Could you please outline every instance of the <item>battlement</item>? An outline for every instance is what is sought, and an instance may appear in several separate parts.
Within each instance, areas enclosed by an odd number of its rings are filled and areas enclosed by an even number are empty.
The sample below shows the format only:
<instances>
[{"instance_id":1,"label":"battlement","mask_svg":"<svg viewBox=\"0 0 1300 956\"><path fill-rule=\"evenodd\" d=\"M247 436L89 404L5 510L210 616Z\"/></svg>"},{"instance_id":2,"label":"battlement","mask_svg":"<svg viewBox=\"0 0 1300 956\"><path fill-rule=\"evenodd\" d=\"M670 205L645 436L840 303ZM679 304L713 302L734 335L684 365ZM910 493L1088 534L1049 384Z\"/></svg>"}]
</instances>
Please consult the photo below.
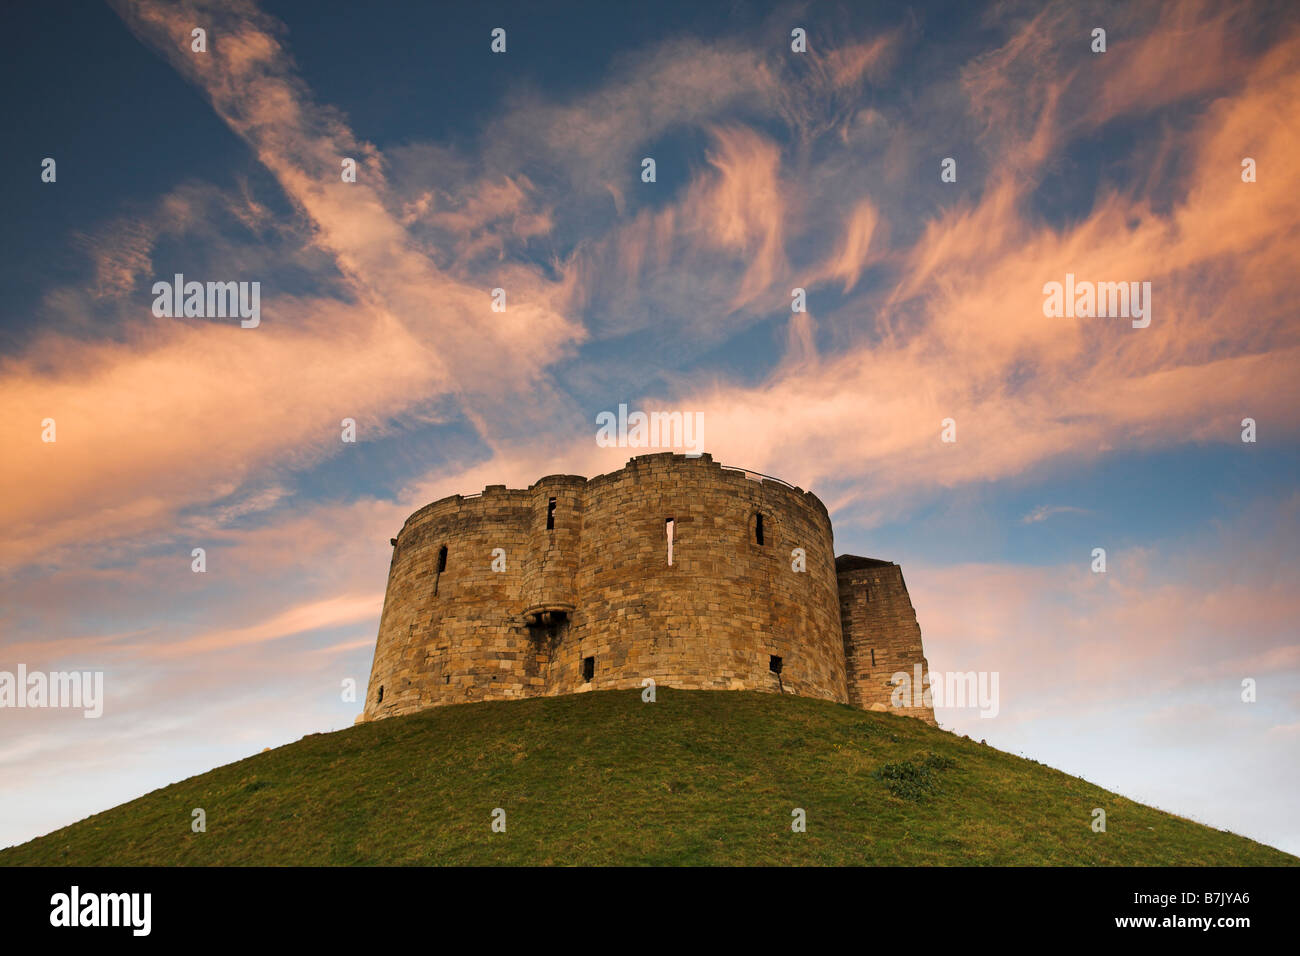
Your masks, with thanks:
<instances>
[{"instance_id":1,"label":"battlement","mask_svg":"<svg viewBox=\"0 0 1300 956\"><path fill-rule=\"evenodd\" d=\"M665 686L699 689L753 689L823 698L870 708L881 704L878 677L884 662L924 665L918 630L900 573L889 585L889 613L854 610L864 587L882 588L891 563L850 556L835 558L829 513L817 496L767 475L717 464L711 457L663 453L633 457L623 469L598 476L548 475L522 490L492 484L475 496L452 495L412 513L396 537L365 710L367 720L462 701L530 697L616 688L640 688L647 677Z\"/></svg>"}]
</instances>

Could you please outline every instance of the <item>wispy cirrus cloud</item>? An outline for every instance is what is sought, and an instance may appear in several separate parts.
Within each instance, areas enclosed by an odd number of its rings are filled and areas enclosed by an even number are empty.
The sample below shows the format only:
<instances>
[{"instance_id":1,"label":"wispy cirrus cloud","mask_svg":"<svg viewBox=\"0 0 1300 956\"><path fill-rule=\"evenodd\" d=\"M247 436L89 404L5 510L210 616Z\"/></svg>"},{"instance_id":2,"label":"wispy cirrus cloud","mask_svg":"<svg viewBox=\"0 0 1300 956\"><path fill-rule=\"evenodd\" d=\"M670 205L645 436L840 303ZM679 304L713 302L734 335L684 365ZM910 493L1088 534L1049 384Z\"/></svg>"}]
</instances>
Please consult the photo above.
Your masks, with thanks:
<instances>
[{"instance_id":1,"label":"wispy cirrus cloud","mask_svg":"<svg viewBox=\"0 0 1300 956\"><path fill-rule=\"evenodd\" d=\"M1054 516L1064 514L1088 514L1088 509L1065 505L1042 505L1032 510L1020 519L1022 524L1031 524L1043 522Z\"/></svg>"},{"instance_id":2,"label":"wispy cirrus cloud","mask_svg":"<svg viewBox=\"0 0 1300 956\"><path fill-rule=\"evenodd\" d=\"M532 441L554 453L557 438L576 449L588 440L581 413L554 373L581 360L584 313L590 328L625 335L667 316L674 335L706 349L779 310L796 284L810 288L814 304L831 282L840 288L818 319L792 318L788 339L804 359L818 355L817 336L832 335L840 346L817 363L787 362L759 386L709 382L659 397L705 410L715 453L774 468L775 441L760 449L743 437L782 432L793 442L821 446L835 435L835 452L804 456L808 486L834 475L871 477L874 463L888 461L891 478L878 492L995 478L1062 455L1096 454L1133 440L1223 433L1245 403L1274 418L1297 397L1285 369L1295 330L1282 303L1296 290L1281 261L1296 251L1284 224L1296 212L1294 194L1275 176L1247 187L1232 178L1244 140L1267 169L1285 168L1295 135L1265 118L1297 91L1294 36L1252 61L1237 50L1229 17L1197 4L1180 6L1176 22L1201 48L1222 50L1221 98L1182 134L1178 149L1193 158L1188 184L1169 209L1158 213L1141 194L1103 190L1085 219L1061 228L1040 222L1031 205L1037 176L1021 176L1025 162L1041 167L1076 137L1120 115L1140 113L1207 91L1163 82L1180 49L1155 38L1122 68L1126 90L1083 119L1029 103L1025 131L995 111L1005 85L1062 72L1061 27L1077 15L1052 5L962 72L974 113L1004 148L1046 136L1010 174L995 172L975 197L942 210L911 245L893 245L890 206L864 182L838 224L839 237L820 263L791 252L811 243L809 211L829 198L843 208L844 168L838 154L811 161L741 122L714 123L747 90L746 109L784 117L776 90L791 86L775 61L731 40L693 72L682 69L699 52L684 41L628 61L606 90L540 111L521 101L492 123L483 143L509 142L550 116L545 153L557 162L576 143L596 165L615 157L615 143L641 142L669 124L705 124L714 146L679 198L606 223L605 232L579 245L549 278L505 243L547 236L560 195L495 153L492 179L463 178L448 190L397 194L382 150L359 139L334 110L317 104L285 53L278 24L250 4L213 9L123 4L126 20L210 97L214 107L276 177L344 278L353 315L374 330L373 363L358 370L353 345L334 322L317 324L313 365L340 370L331 387L338 408L378 416L451 395L498 460ZM1158 290L1156 326L1138 337L1094 320L1044 320L1039 286L1065 274L1148 277ZM905 38L893 33L817 59L826 68L802 83L855 87L891 60ZM290 428L274 439L282 463L328 455L326 432ZM156 471L194 457L179 425L152 429ZM284 409L299 422L324 403L313 397L288 405L250 379L239 406ZM223 38L208 59L190 56L183 29L201 11ZM139 274L145 253L138 232L98 268L107 277ZM248 426L213 411L201 431L238 447ZM597 117L604 124L642 125L622 136L566 135ZM946 416L958 419L964 444L946 450L932 439ZM671 75L648 122L634 118L643 92ZM360 182L341 184L335 165L343 154L360 159ZM156 501L119 504L123 524L146 520ZM505 313L491 313L487 292L499 283L513 303ZM485 252L498 261L491 274L450 274L448 266L480 268ZM1244 306L1252 316L1252 337L1231 336ZM1213 261L1215 289L1206 296L1200 264ZM31 487L33 458L12 489ZM114 410L119 419L136 421L145 409ZM47 398L59 388L46 376L37 388ZM85 405L104 404L82 383ZM714 72L734 57L726 83ZM283 351L297 354L303 343L290 337ZM116 360L87 352L82 364ZM884 280L860 284L873 266ZM79 488L58 502L65 515ZM262 465L250 447L250 477ZM295 364L267 353L265 365ZM147 363L141 373L166 378Z\"/></svg>"}]
</instances>

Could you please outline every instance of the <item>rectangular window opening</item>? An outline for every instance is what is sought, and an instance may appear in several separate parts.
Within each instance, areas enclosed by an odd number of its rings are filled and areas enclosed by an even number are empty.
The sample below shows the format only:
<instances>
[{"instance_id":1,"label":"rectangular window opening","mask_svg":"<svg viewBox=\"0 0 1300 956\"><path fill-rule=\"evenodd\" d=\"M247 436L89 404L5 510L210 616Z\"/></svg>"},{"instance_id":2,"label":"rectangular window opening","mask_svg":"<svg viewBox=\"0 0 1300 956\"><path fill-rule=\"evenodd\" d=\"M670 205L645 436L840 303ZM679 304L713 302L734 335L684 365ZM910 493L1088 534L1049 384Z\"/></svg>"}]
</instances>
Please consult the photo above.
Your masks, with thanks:
<instances>
[{"instance_id":1,"label":"rectangular window opening","mask_svg":"<svg viewBox=\"0 0 1300 956\"><path fill-rule=\"evenodd\" d=\"M554 523L554 516L557 502L557 498L551 497L548 502L546 525L547 530L553 530L555 526Z\"/></svg>"},{"instance_id":2,"label":"rectangular window opening","mask_svg":"<svg viewBox=\"0 0 1300 956\"><path fill-rule=\"evenodd\" d=\"M764 537L764 529L763 514L756 514L755 529L755 543L761 546L765 544Z\"/></svg>"},{"instance_id":3,"label":"rectangular window opening","mask_svg":"<svg viewBox=\"0 0 1300 956\"><path fill-rule=\"evenodd\" d=\"M588 656L583 659L583 666L582 670L584 682L590 682L594 676L594 656Z\"/></svg>"},{"instance_id":4,"label":"rectangular window opening","mask_svg":"<svg viewBox=\"0 0 1300 956\"><path fill-rule=\"evenodd\" d=\"M782 672L782 656L771 655L769 661L769 668L771 672L778 674Z\"/></svg>"}]
</instances>

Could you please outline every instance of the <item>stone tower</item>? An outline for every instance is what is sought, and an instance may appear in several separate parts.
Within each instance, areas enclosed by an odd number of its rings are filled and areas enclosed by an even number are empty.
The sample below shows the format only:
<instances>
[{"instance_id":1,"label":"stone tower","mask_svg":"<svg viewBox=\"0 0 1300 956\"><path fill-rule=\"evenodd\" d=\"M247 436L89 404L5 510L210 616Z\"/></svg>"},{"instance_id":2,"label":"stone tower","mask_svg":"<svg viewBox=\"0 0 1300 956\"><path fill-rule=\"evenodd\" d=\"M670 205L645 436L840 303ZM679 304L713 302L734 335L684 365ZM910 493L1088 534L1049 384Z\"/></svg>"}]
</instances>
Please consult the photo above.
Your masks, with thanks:
<instances>
[{"instance_id":1,"label":"stone tower","mask_svg":"<svg viewBox=\"0 0 1300 956\"><path fill-rule=\"evenodd\" d=\"M570 475L546 476L524 490L489 485L480 495L445 497L412 514L393 543L394 549L364 714L369 720L450 703L545 696L597 689L640 688L647 677L664 686L693 689L748 689L821 698L870 709L891 709L889 675L925 665L919 628L898 566L850 555L835 559L829 514L817 496L772 478L718 465L707 454L696 457L667 453L635 457L619 471L589 479ZM933 722L929 707L896 709Z\"/></svg>"}]
</instances>

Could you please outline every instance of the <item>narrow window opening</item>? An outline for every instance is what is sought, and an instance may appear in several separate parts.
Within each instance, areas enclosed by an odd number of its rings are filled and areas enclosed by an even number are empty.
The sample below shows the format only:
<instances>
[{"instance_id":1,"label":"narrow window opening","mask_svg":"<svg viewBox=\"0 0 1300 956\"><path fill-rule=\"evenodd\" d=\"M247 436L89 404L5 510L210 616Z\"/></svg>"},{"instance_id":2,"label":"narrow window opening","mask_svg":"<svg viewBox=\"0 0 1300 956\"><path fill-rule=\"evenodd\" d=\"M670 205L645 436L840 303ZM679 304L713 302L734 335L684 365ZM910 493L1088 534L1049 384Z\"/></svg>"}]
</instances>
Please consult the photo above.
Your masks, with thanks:
<instances>
[{"instance_id":1,"label":"narrow window opening","mask_svg":"<svg viewBox=\"0 0 1300 956\"><path fill-rule=\"evenodd\" d=\"M761 546L765 544L764 535L764 523L762 513L756 514L755 529L755 541L757 545Z\"/></svg>"},{"instance_id":2,"label":"narrow window opening","mask_svg":"<svg viewBox=\"0 0 1300 956\"><path fill-rule=\"evenodd\" d=\"M554 515L557 501L555 497L550 497L548 503L546 526L547 530L554 530Z\"/></svg>"},{"instance_id":3,"label":"narrow window opening","mask_svg":"<svg viewBox=\"0 0 1300 956\"><path fill-rule=\"evenodd\" d=\"M584 682L590 682L594 676L594 656L588 656L583 659L583 678Z\"/></svg>"},{"instance_id":4,"label":"narrow window opening","mask_svg":"<svg viewBox=\"0 0 1300 956\"><path fill-rule=\"evenodd\" d=\"M446 569L448 553L448 547L445 545L440 548L437 565L437 573L443 573Z\"/></svg>"},{"instance_id":5,"label":"narrow window opening","mask_svg":"<svg viewBox=\"0 0 1300 956\"><path fill-rule=\"evenodd\" d=\"M384 694L384 689L382 685L378 689L377 699L377 703L382 703Z\"/></svg>"},{"instance_id":6,"label":"narrow window opening","mask_svg":"<svg viewBox=\"0 0 1300 956\"><path fill-rule=\"evenodd\" d=\"M443 680L444 684L449 684L449 679L450 675L448 674L444 674L443 676Z\"/></svg>"},{"instance_id":7,"label":"narrow window opening","mask_svg":"<svg viewBox=\"0 0 1300 956\"><path fill-rule=\"evenodd\" d=\"M675 520L671 517L665 518L665 525L667 545L667 551L668 565L671 566L673 562L673 548L674 542Z\"/></svg>"},{"instance_id":8,"label":"narrow window opening","mask_svg":"<svg viewBox=\"0 0 1300 956\"><path fill-rule=\"evenodd\" d=\"M773 673L780 674L782 671L782 659L780 656L772 655L769 661L769 668Z\"/></svg>"}]
</instances>

